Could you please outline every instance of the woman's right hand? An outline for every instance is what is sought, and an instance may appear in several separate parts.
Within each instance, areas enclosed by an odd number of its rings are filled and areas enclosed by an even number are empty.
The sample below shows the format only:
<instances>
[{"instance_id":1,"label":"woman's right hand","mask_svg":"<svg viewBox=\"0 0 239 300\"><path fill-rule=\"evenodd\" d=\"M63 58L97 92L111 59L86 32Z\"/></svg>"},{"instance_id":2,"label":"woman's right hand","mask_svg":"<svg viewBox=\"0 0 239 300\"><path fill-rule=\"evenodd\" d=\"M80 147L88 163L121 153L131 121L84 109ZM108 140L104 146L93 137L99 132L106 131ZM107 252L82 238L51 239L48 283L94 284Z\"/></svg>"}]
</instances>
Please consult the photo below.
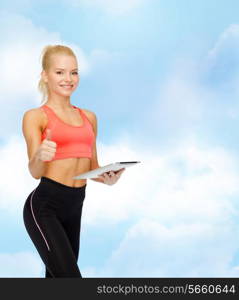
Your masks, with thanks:
<instances>
[{"instance_id":1,"label":"woman's right hand","mask_svg":"<svg viewBox=\"0 0 239 300\"><path fill-rule=\"evenodd\" d=\"M52 159L55 155L57 144L53 141L51 139L51 131L50 129L46 129L46 137L42 142L39 148L38 149L38 158L42 161L51 161Z\"/></svg>"}]
</instances>

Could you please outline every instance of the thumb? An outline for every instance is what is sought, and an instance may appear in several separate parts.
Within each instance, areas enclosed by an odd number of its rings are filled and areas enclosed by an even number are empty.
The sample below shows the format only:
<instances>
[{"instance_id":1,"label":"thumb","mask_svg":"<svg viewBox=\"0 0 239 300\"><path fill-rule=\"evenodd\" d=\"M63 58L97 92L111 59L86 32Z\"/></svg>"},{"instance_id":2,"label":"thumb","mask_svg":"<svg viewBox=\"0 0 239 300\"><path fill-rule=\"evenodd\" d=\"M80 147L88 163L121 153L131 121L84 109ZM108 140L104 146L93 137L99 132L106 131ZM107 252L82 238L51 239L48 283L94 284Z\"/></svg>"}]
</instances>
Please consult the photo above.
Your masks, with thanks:
<instances>
[{"instance_id":1,"label":"thumb","mask_svg":"<svg viewBox=\"0 0 239 300\"><path fill-rule=\"evenodd\" d=\"M52 130L48 129L46 131L46 139L50 141L51 139L51 131Z\"/></svg>"}]
</instances>

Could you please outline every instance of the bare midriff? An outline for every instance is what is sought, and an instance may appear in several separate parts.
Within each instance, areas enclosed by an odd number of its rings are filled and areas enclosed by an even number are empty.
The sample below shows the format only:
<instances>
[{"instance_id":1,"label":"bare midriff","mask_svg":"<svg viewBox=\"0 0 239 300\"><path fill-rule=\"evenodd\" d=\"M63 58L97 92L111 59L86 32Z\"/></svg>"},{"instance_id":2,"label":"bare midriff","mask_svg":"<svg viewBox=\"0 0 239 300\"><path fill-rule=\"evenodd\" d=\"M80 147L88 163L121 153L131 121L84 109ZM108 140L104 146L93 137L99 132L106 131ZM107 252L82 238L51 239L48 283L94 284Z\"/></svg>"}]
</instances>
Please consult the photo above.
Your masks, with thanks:
<instances>
[{"instance_id":1,"label":"bare midriff","mask_svg":"<svg viewBox=\"0 0 239 300\"><path fill-rule=\"evenodd\" d=\"M46 162L46 168L44 173L42 176L50 178L65 185L73 187L80 187L86 184L87 180L88 179L72 179L72 177L79 175L90 170L90 166L91 162L90 158L84 157L80 157L78 158L67 158Z\"/></svg>"}]
</instances>

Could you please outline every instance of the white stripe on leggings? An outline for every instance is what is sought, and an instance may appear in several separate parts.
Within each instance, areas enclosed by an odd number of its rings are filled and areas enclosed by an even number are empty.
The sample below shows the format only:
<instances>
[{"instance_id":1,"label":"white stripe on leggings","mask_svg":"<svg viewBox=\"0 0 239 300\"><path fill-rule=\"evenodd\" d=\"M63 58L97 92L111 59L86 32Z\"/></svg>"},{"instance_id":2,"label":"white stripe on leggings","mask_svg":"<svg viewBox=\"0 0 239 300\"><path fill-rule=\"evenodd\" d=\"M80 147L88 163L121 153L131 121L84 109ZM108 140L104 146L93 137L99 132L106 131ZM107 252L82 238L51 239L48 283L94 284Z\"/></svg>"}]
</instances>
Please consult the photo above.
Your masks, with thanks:
<instances>
[{"instance_id":1,"label":"white stripe on leggings","mask_svg":"<svg viewBox=\"0 0 239 300\"><path fill-rule=\"evenodd\" d=\"M44 235L41 230L40 227L37 222L33 212L32 201L33 196L36 190L36 187L31 196L31 197L30 201L32 214L35 222L37 226L39 229L39 230L41 233L47 246L48 250L49 252L50 250L50 249L46 239L44 236Z\"/></svg>"}]
</instances>

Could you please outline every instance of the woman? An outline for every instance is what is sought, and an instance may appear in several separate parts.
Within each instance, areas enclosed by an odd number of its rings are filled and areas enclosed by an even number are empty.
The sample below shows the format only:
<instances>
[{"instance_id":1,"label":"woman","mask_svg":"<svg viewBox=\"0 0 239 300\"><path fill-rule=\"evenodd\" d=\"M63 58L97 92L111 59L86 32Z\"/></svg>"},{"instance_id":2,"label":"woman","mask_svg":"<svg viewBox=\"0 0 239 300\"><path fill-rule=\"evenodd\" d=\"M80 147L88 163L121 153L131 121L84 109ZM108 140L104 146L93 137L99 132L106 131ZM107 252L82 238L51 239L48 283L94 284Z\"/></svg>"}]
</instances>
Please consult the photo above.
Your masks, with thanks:
<instances>
[{"instance_id":1,"label":"woman","mask_svg":"<svg viewBox=\"0 0 239 300\"><path fill-rule=\"evenodd\" d=\"M81 216L86 187L86 179L74 180L72 177L99 167L96 147L97 125L97 119L95 114L88 110L78 108L70 103L70 97L73 91L77 88L79 81L78 69L76 56L70 48L62 45L49 45L43 49L41 78L38 86L43 95L44 104L37 108L26 111L23 116L22 127L24 137L26 141L29 161L28 166L31 175L36 179L40 179L38 186L29 194L24 205L23 212L24 223L27 231L46 267L45 277L82 277L77 264L80 244L80 236ZM105 173L93 180L110 185L116 183L125 168L115 172Z\"/></svg>"}]
</instances>

